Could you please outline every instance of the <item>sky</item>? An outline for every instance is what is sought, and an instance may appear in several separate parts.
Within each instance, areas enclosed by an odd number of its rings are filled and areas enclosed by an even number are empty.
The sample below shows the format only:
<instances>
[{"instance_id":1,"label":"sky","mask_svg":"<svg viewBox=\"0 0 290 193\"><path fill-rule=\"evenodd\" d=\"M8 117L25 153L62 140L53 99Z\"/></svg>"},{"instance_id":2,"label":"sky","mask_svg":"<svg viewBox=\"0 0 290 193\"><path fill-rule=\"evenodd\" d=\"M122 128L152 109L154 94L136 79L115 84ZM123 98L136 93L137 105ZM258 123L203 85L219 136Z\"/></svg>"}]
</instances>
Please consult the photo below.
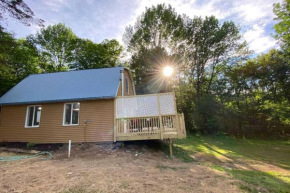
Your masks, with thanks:
<instances>
[{"instance_id":1,"label":"sky","mask_svg":"<svg viewBox=\"0 0 290 193\"><path fill-rule=\"evenodd\" d=\"M272 38L271 33L274 33L273 27L275 23L274 18L275 16L272 11L274 3L280 2L277 0L208 0L207 1L201 0L45 0L41 1L29 0L25 0L26 4L32 9L36 17L45 20L45 26L64 22L66 26L70 27L78 37L90 39L98 44L105 39L116 39L122 43L122 37L126 26L134 24L137 18L145 11L146 7L150 7L161 3L170 4L180 14L185 14L190 17L199 16L203 17L213 15L217 17L221 22L231 20L239 25L244 38L248 43L251 50L258 54L267 52L269 49L278 47L274 38ZM5 27L9 31L14 32L15 36L19 38L36 33L40 28L37 26L25 26L17 21L10 18Z\"/></svg>"}]
</instances>

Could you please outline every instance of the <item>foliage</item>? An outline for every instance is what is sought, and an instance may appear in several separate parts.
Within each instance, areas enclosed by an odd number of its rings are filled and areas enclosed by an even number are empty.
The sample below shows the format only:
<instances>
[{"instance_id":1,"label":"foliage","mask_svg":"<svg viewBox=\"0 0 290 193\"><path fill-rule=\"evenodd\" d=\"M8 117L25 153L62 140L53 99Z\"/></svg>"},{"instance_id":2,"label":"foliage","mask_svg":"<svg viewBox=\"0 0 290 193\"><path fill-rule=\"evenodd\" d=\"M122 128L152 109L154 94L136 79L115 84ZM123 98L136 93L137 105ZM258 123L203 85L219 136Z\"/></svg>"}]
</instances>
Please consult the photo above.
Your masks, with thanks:
<instances>
[{"instance_id":1,"label":"foliage","mask_svg":"<svg viewBox=\"0 0 290 193\"><path fill-rule=\"evenodd\" d=\"M279 21L278 22L278 23L274 25L274 28L276 31L275 37L280 41L280 44L285 51L289 54L290 52L290 30L289 32L290 26L290 0L283 0L283 2L281 3L276 3L275 2L273 11L276 16L275 20Z\"/></svg>"},{"instance_id":2,"label":"foliage","mask_svg":"<svg viewBox=\"0 0 290 193\"><path fill-rule=\"evenodd\" d=\"M222 106L216 96L215 92L222 92L222 88L216 84L226 66L232 63L244 61L251 52L247 48L247 44L241 41L241 35L238 27L231 21L226 21L221 23L213 16L204 18L198 17L190 18L186 16L179 16L172 7L163 4L147 8L145 12L137 20L134 27L130 26L125 29L124 40L128 50L132 55L130 62L130 66L134 70L137 92L142 94L146 93L167 92L169 87L176 92L178 107L179 110L185 113L186 127L192 131L206 133L213 133L218 131L222 128L224 123L221 122L220 110ZM162 69L168 65L173 66L177 72L174 77L170 79L162 77Z\"/></svg>"},{"instance_id":3,"label":"foliage","mask_svg":"<svg viewBox=\"0 0 290 193\"><path fill-rule=\"evenodd\" d=\"M132 56L130 63L131 69L135 71L136 89L138 93L154 93L164 91L164 79L159 79L162 69L165 65L169 65L171 60L175 57L173 53L174 45L180 37L182 32L183 24L181 16L177 14L173 8L169 5L162 4L148 8L146 10L137 20L134 26L127 26L123 37L127 50ZM175 60L179 60L176 57Z\"/></svg>"},{"instance_id":4,"label":"foliage","mask_svg":"<svg viewBox=\"0 0 290 193\"><path fill-rule=\"evenodd\" d=\"M45 25L43 25L44 21L41 19L35 18L34 15L33 11L31 10L23 0L0 0L0 20L6 19L5 14L6 13L13 18L28 26L33 23L34 24L36 24L42 27Z\"/></svg>"},{"instance_id":5,"label":"foliage","mask_svg":"<svg viewBox=\"0 0 290 193\"><path fill-rule=\"evenodd\" d=\"M69 69L76 70L110 67L122 64L119 61L122 50L122 46L115 40L105 40L99 44L79 38L73 33L71 29L62 24L57 24L42 29L35 35L31 35L24 39L15 39L13 35L4 31L1 27L0 30L0 40L1 44L0 51L0 97L23 79L31 74L52 72L65 71Z\"/></svg>"},{"instance_id":6,"label":"foliage","mask_svg":"<svg viewBox=\"0 0 290 193\"><path fill-rule=\"evenodd\" d=\"M242 136L245 135L251 135L263 137L274 135L289 135L290 131L289 116L290 112L289 93L289 79L290 67L283 60L281 51L276 50L272 50L267 54L263 54L253 59L248 60L245 64L241 65L239 64L228 67L224 72L224 77L222 81L226 82L227 86L225 90L218 96L220 101L222 101L223 109L230 109L234 113L226 114L222 112L223 119L229 119L231 122L229 127L222 128L228 133ZM216 84L220 84L219 80Z\"/></svg>"},{"instance_id":7,"label":"foliage","mask_svg":"<svg viewBox=\"0 0 290 193\"><path fill-rule=\"evenodd\" d=\"M26 144L27 149L28 148L32 148L35 147L36 143L30 142Z\"/></svg>"},{"instance_id":8,"label":"foliage","mask_svg":"<svg viewBox=\"0 0 290 193\"><path fill-rule=\"evenodd\" d=\"M104 40L102 43L98 44L91 41L92 40L77 39L77 45L75 49L75 56L76 54L75 60L76 62L70 65L70 68L79 70L86 69L103 68L108 67L112 67L116 66L120 57L123 48L122 47L117 40Z\"/></svg>"},{"instance_id":9,"label":"foliage","mask_svg":"<svg viewBox=\"0 0 290 193\"><path fill-rule=\"evenodd\" d=\"M5 44L8 45L4 47L5 51L1 52L0 55L1 60L0 67L0 96L2 95L19 82L30 74L34 74L39 72L38 64L39 60L38 53L35 47L31 43L26 40L21 39L17 40L10 34L5 32L1 32L0 39L9 43L11 45Z\"/></svg>"},{"instance_id":10,"label":"foliage","mask_svg":"<svg viewBox=\"0 0 290 193\"><path fill-rule=\"evenodd\" d=\"M60 23L52 26L50 25L42 29L34 35L29 36L29 40L39 47L39 52L41 59L41 67L47 72L63 71L67 70L67 66L73 62L74 62L74 51L77 44L77 38L70 28L67 27L63 24Z\"/></svg>"},{"instance_id":11,"label":"foliage","mask_svg":"<svg viewBox=\"0 0 290 193\"><path fill-rule=\"evenodd\" d=\"M35 47L26 40L19 40L15 39L11 33L6 32L4 28L0 24L0 44L1 42L0 51L0 96L1 96L17 83L30 74L34 73L38 73L38 54ZM43 27L44 20L36 18L35 17L33 12L23 0L17 0L13 1L9 0L0 0L0 22L7 19L7 14L11 17L19 21L23 24L29 26L33 24Z\"/></svg>"}]
</instances>

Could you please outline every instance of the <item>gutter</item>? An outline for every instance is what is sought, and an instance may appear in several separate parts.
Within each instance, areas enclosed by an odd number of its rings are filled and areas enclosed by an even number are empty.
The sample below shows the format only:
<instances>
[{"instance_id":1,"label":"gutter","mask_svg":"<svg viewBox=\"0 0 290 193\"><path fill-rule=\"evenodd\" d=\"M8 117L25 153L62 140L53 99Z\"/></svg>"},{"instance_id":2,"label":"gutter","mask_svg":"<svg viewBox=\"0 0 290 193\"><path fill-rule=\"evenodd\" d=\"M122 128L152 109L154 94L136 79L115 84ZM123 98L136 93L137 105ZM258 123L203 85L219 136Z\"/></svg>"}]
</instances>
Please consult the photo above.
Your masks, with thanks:
<instances>
[{"instance_id":1,"label":"gutter","mask_svg":"<svg viewBox=\"0 0 290 193\"><path fill-rule=\"evenodd\" d=\"M2 103L1 102L0 107L2 106L17 105L37 104L51 103L62 102L68 102L79 101L96 100L109 99L113 99L117 97L115 96L105 96L103 97L97 97L81 98L66 99L52 100L36 101L19 102L11 103Z\"/></svg>"}]
</instances>

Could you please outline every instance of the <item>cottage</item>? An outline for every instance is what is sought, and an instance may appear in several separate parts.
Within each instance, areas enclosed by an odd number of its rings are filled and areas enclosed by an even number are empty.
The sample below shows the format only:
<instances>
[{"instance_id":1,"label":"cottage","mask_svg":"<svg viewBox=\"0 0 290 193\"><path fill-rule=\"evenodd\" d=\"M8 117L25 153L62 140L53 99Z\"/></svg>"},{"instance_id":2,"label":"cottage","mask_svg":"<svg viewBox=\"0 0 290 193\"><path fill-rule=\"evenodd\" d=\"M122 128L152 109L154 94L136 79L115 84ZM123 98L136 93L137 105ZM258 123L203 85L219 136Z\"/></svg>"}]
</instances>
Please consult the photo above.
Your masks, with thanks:
<instances>
[{"instance_id":1,"label":"cottage","mask_svg":"<svg viewBox=\"0 0 290 193\"><path fill-rule=\"evenodd\" d=\"M5 94L0 100L1 111L0 120L0 142L23 142L46 143L63 143L71 140L74 142L107 142L131 140L154 139L178 138L185 137L185 130L184 126L183 115L177 114L174 93L170 93L151 95L136 95L133 79L129 69L122 67L117 67L113 68L109 68L86 70L30 75Z\"/></svg>"}]
</instances>

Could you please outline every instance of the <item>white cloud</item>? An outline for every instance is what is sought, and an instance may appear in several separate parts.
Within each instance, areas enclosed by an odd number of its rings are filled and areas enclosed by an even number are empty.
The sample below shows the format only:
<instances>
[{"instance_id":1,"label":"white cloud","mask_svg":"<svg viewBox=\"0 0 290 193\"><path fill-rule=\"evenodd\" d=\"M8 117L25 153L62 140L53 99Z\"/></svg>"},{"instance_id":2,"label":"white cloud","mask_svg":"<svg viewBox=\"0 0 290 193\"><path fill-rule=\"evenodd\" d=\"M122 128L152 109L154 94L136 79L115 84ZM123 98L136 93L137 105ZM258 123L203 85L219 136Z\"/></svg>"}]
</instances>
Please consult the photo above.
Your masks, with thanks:
<instances>
[{"instance_id":1,"label":"white cloud","mask_svg":"<svg viewBox=\"0 0 290 193\"><path fill-rule=\"evenodd\" d=\"M263 35L265 31L262 27L255 24L252 28L245 33L244 34L244 38L248 41L246 42L250 42Z\"/></svg>"},{"instance_id":2,"label":"white cloud","mask_svg":"<svg viewBox=\"0 0 290 193\"><path fill-rule=\"evenodd\" d=\"M271 48L277 47L276 46L276 42L271 36L267 36L265 30L262 26L256 25L254 25L251 29L244 33L244 37L247 42L248 42L250 49L254 50L256 53L260 53L268 50Z\"/></svg>"},{"instance_id":3,"label":"white cloud","mask_svg":"<svg viewBox=\"0 0 290 193\"><path fill-rule=\"evenodd\" d=\"M256 52L257 53L261 53L268 50L272 48L277 48L276 43L277 42L273 39L269 37L263 36L264 37L260 37L253 40L250 44L250 48Z\"/></svg>"}]
</instances>

